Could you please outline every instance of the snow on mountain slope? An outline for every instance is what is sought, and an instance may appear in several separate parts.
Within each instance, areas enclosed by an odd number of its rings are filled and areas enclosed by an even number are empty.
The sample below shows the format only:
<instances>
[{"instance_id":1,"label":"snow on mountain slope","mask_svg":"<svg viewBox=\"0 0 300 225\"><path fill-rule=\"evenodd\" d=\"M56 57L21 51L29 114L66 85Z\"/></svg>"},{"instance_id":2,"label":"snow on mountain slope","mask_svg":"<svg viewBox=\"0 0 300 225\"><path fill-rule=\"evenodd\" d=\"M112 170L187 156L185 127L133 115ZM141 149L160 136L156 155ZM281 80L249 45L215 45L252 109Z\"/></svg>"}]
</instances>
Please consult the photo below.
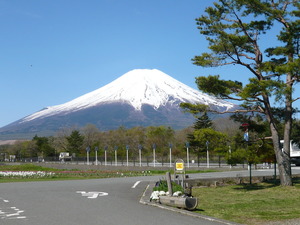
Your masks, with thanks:
<instances>
[{"instance_id":1,"label":"snow on mountain slope","mask_svg":"<svg viewBox=\"0 0 300 225\"><path fill-rule=\"evenodd\" d=\"M156 109L167 104L178 104L178 102L202 103L203 104L216 105L228 109L234 107L234 104L225 101L219 100L211 96L202 93L180 82L168 75L156 69L136 69L126 73L112 82L96 90L79 97L64 104L48 107L42 110L24 118L22 122L30 121L38 118L42 118L59 114L66 114L102 104L108 103L119 102L129 103L137 110L141 110L142 104L147 104L152 106Z\"/></svg>"}]
</instances>

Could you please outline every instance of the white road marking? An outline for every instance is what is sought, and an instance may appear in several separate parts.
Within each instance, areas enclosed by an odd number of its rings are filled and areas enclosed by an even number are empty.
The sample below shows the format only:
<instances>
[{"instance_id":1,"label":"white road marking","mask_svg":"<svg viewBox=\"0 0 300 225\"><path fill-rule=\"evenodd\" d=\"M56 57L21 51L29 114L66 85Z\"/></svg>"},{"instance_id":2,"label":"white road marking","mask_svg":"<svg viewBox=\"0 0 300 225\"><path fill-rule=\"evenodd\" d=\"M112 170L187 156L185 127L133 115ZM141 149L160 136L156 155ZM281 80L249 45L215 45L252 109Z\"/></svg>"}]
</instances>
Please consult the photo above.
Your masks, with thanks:
<instances>
[{"instance_id":1,"label":"white road marking","mask_svg":"<svg viewBox=\"0 0 300 225\"><path fill-rule=\"evenodd\" d=\"M15 217L15 219L26 219L26 216L21 216L19 217Z\"/></svg>"},{"instance_id":2,"label":"white road marking","mask_svg":"<svg viewBox=\"0 0 300 225\"><path fill-rule=\"evenodd\" d=\"M6 199L0 198L1 199L2 199L3 205L0 205L1 208L0 213L0 219L10 219L8 220L15 219L24 219L28 218L25 216L20 215L23 214L25 211L13 206L9 206L9 205L5 203L9 203L9 200L4 200Z\"/></svg>"},{"instance_id":3,"label":"white road marking","mask_svg":"<svg viewBox=\"0 0 300 225\"><path fill-rule=\"evenodd\" d=\"M8 203L9 201L10 200L6 200L2 198L0 198L3 202Z\"/></svg>"},{"instance_id":4,"label":"white road marking","mask_svg":"<svg viewBox=\"0 0 300 225\"><path fill-rule=\"evenodd\" d=\"M105 192L88 192L82 191L78 191L75 193L79 193L84 197L88 197L86 198L94 199L98 197L106 196L109 194Z\"/></svg>"},{"instance_id":5,"label":"white road marking","mask_svg":"<svg viewBox=\"0 0 300 225\"><path fill-rule=\"evenodd\" d=\"M136 188L136 186L142 181L138 181L130 188Z\"/></svg>"},{"instance_id":6,"label":"white road marking","mask_svg":"<svg viewBox=\"0 0 300 225\"><path fill-rule=\"evenodd\" d=\"M18 211L18 212L10 214L5 215L8 217L15 216L19 216L21 212L22 213L25 211Z\"/></svg>"}]
</instances>

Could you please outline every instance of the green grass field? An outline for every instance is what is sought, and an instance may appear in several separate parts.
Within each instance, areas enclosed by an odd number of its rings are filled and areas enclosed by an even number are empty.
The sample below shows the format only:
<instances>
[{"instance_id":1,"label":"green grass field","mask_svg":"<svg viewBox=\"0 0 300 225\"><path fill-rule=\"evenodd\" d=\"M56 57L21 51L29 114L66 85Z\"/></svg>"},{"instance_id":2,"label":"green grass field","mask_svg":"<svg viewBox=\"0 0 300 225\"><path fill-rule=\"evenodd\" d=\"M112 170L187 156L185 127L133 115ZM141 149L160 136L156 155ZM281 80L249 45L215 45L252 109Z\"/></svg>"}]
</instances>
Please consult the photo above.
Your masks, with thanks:
<instances>
[{"instance_id":1,"label":"green grass field","mask_svg":"<svg viewBox=\"0 0 300 225\"><path fill-rule=\"evenodd\" d=\"M199 199L199 204L197 210L198 213L244 224L263 224L267 222L288 220L289 219L300 218L300 179L296 179L293 187L284 187L272 184L273 183L264 183L249 185L231 185L220 187L215 187L193 188L193 195Z\"/></svg>"}]
</instances>

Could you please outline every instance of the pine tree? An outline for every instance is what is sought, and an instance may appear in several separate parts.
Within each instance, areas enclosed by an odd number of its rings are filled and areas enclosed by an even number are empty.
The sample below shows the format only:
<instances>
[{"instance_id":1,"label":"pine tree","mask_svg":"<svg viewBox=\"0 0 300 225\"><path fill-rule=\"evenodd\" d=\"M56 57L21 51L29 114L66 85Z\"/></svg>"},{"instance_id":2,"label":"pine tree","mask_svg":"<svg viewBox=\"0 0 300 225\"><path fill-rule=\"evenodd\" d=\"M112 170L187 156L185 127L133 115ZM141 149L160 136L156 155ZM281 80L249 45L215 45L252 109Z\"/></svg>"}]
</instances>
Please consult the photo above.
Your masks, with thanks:
<instances>
[{"instance_id":1,"label":"pine tree","mask_svg":"<svg viewBox=\"0 0 300 225\"><path fill-rule=\"evenodd\" d=\"M274 0L270 1L264 0L220 0L206 9L205 14L196 19L200 34L205 36L209 44L209 51L193 58L193 64L203 67L216 67L228 65L235 65L244 68L242 76L251 76L248 83L244 85L240 81L224 80L218 75L201 76L195 79L200 90L222 99L229 99L240 101L242 109L235 111L246 113L252 112L264 115L269 124L273 142L274 150L278 164L281 185L288 186L292 185L291 165L289 156L290 150L289 146L292 126L293 103L300 98L293 97L293 91L300 80L300 4L298 0ZM274 104L280 102L284 107L284 152L280 147L280 137L278 125L274 115ZM261 40L265 37L269 40L278 40L275 46L263 48ZM275 103L271 100L275 98Z\"/></svg>"},{"instance_id":2,"label":"pine tree","mask_svg":"<svg viewBox=\"0 0 300 225\"><path fill-rule=\"evenodd\" d=\"M207 114L207 112L203 112L205 113L200 114L199 118L198 116L193 126L194 130L194 132L187 135L187 139L188 139L190 145L194 151L197 155L198 167L200 164L199 165L200 160L200 156L201 152L205 151L205 145L203 145L200 141L196 139L195 134L196 131L207 128L211 128L213 124L212 121Z\"/></svg>"},{"instance_id":3,"label":"pine tree","mask_svg":"<svg viewBox=\"0 0 300 225\"><path fill-rule=\"evenodd\" d=\"M197 130L197 129L210 128L211 128L213 124L212 121L207 114L207 112L204 112L201 116L197 118L196 122L195 122L193 127Z\"/></svg>"},{"instance_id":4,"label":"pine tree","mask_svg":"<svg viewBox=\"0 0 300 225\"><path fill-rule=\"evenodd\" d=\"M67 148L70 153L74 153L79 154L81 152L83 144L84 139L84 135L83 137L78 130L73 130L70 136L66 137L68 143Z\"/></svg>"}]
</instances>

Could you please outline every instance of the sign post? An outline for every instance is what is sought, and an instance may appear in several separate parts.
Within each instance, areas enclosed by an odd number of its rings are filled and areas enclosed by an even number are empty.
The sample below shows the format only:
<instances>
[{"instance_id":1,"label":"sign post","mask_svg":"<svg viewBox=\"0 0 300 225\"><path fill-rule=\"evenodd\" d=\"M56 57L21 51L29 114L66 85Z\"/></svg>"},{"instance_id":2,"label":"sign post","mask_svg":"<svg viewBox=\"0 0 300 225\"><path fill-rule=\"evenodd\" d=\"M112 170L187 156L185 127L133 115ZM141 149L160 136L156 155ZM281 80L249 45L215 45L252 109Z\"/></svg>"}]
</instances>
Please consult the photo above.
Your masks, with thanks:
<instances>
[{"instance_id":1,"label":"sign post","mask_svg":"<svg viewBox=\"0 0 300 225\"><path fill-rule=\"evenodd\" d=\"M141 154L142 146L140 143L138 146L139 152L139 156L140 168L142 165L141 158Z\"/></svg>"},{"instance_id":2,"label":"sign post","mask_svg":"<svg viewBox=\"0 0 300 225\"><path fill-rule=\"evenodd\" d=\"M117 166L117 151L118 147L116 146L114 147L115 153L115 166Z\"/></svg>"},{"instance_id":3,"label":"sign post","mask_svg":"<svg viewBox=\"0 0 300 225\"><path fill-rule=\"evenodd\" d=\"M189 142L186 142L187 156L187 167L189 168L190 167L189 164L189 145L190 147Z\"/></svg>"},{"instance_id":4,"label":"sign post","mask_svg":"<svg viewBox=\"0 0 300 225\"><path fill-rule=\"evenodd\" d=\"M98 154L98 147L95 147L95 157L96 155L95 161L95 165L98 165L97 152Z\"/></svg>"},{"instance_id":5,"label":"sign post","mask_svg":"<svg viewBox=\"0 0 300 225\"><path fill-rule=\"evenodd\" d=\"M179 174L181 174L181 180L180 182L182 187L185 188L184 183L185 173L185 169L184 160L180 159L178 159L175 161L174 174L175 178L179 178Z\"/></svg>"},{"instance_id":6,"label":"sign post","mask_svg":"<svg viewBox=\"0 0 300 225\"><path fill-rule=\"evenodd\" d=\"M249 124L248 123L244 123L241 125L244 129L244 141L248 142L249 140L249 135L248 130Z\"/></svg>"},{"instance_id":7,"label":"sign post","mask_svg":"<svg viewBox=\"0 0 300 225\"><path fill-rule=\"evenodd\" d=\"M89 145L86 149L87 155L87 165L89 165L89 157L90 147Z\"/></svg>"},{"instance_id":8,"label":"sign post","mask_svg":"<svg viewBox=\"0 0 300 225\"><path fill-rule=\"evenodd\" d=\"M208 147L209 145L209 141L206 141L207 151L207 168L209 168L210 167L209 162L209 151Z\"/></svg>"},{"instance_id":9,"label":"sign post","mask_svg":"<svg viewBox=\"0 0 300 225\"><path fill-rule=\"evenodd\" d=\"M156 151L156 145L154 142L153 147L153 164L155 168L156 166L156 153L155 155Z\"/></svg>"},{"instance_id":10,"label":"sign post","mask_svg":"<svg viewBox=\"0 0 300 225\"><path fill-rule=\"evenodd\" d=\"M230 166L230 170L232 168L231 155L232 151L231 153L231 146L229 144L229 152Z\"/></svg>"},{"instance_id":11,"label":"sign post","mask_svg":"<svg viewBox=\"0 0 300 225\"><path fill-rule=\"evenodd\" d=\"M169 168L170 167L172 167L172 145L170 142L169 147L170 154L169 152L170 158Z\"/></svg>"},{"instance_id":12,"label":"sign post","mask_svg":"<svg viewBox=\"0 0 300 225\"><path fill-rule=\"evenodd\" d=\"M248 123L244 123L241 125L244 129L244 141L245 141L247 145L247 149L248 151L249 141L249 130L248 132L249 125ZM248 168L250 175L249 173L250 177L250 184L252 184L252 166L251 159L248 163Z\"/></svg>"},{"instance_id":13,"label":"sign post","mask_svg":"<svg viewBox=\"0 0 300 225\"><path fill-rule=\"evenodd\" d=\"M105 152L104 150L105 156L105 167L107 164L107 148L109 147L105 146L104 148Z\"/></svg>"},{"instance_id":14,"label":"sign post","mask_svg":"<svg viewBox=\"0 0 300 225\"><path fill-rule=\"evenodd\" d=\"M128 159L129 159L128 155L129 157L129 145L126 145L126 155L127 167L129 166Z\"/></svg>"}]
</instances>

